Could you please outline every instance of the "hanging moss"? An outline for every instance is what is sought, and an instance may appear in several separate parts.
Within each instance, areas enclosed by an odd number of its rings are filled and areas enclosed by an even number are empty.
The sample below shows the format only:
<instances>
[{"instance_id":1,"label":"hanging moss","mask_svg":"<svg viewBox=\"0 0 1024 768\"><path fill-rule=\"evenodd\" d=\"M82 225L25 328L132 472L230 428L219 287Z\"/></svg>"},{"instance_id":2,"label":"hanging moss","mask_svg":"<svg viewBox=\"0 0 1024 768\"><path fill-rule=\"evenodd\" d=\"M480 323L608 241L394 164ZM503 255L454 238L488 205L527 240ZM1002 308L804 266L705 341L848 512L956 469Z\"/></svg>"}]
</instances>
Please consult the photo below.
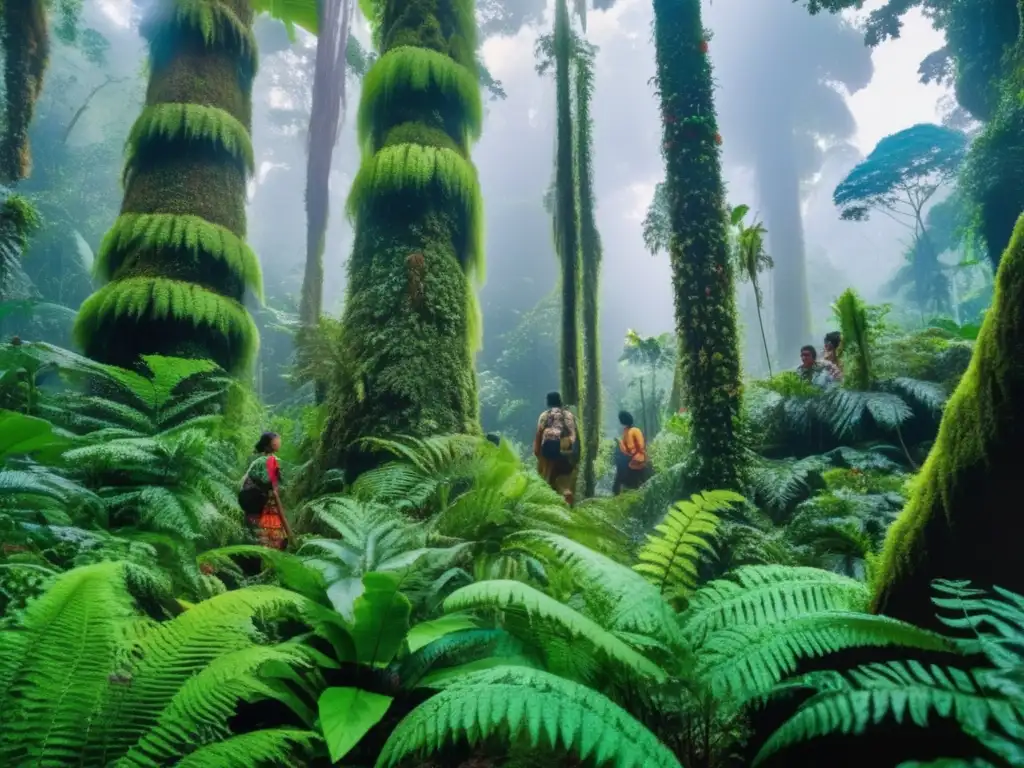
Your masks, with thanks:
<instances>
[{"instance_id":1,"label":"hanging moss","mask_svg":"<svg viewBox=\"0 0 1024 768\"><path fill-rule=\"evenodd\" d=\"M465 223L457 237L464 242L462 263L468 272L482 278L483 262L483 207L475 168L471 162L452 150L410 143L385 147L363 163L354 181L347 203L349 215L355 218L362 214L370 213L382 197L413 194L421 198L425 204L438 197L458 207L462 218Z\"/></svg>"},{"instance_id":2,"label":"hanging moss","mask_svg":"<svg viewBox=\"0 0 1024 768\"><path fill-rule=\"evenodd\" d=\"M479 308L469 280L483 272L483 210L476 170L469 158L469 144L480 132L482 108L475 70L475 48L466 48L466 42L476 42L473 4L466 0L381 0L370 15L382 56L365 81L358 122L366 153L346 204L356 228L343 321L344 380L332 383L328 425L321 442L320 459L326 466L343 466L355 475L373 463L373 458L359 448L359 438L371 435L425 435L477 430L477 400L473 355L480 338Z\"/></svg>"},{"instance_id":3,"label":"hanging moss","mask_svg":"<svg viewBox=\"0 0 1024 768\"><path fill-rule=\"evenodd\" d=\"M250 175L254 170L254 153L248 129L229 113L219 108L195 104L160 103L145 108L132 127L126 143L125 180L127 185L132 169L143 145L158 145L162 151L167 151L169 145L177 141L195 142L204 141L212 143L241 163Z\"/></svg>"},{"instance_id":4,"label":"hanging moss","mask_svg":"<svg viewBox=\"0 0 1024 768\"><path fill-rule=\"evenodd\" d=\"M176 336L181 330L175 326L184 325L220 336L227 340L235 355L235 369L243 369L250 364L258 348L258 332L249 314L239 303L194 284L161 278L134 277L112 282L88 298L80 308L74 331L76 341L89 350L93 350L98 341L110 333L138 334L143 323L166 326L168 336ZM153 354L161 354L159 345Z\"/></svg>"},{"instance_id":5,"label":"hanging moss","mask_svg":"<svg viewBox=\"0 0 1024 768\"><path fill-rule=\"evenodd\" d=\"M49 56L49 37L44 0L4 0L0 5L0 47L4 55L4 89L5 105L3 133L0 137L0 182L13 183L27 177L31 168L29 130L36 102L40 95Z\"/></svg>"},{"instance_id":6,"label":"hanging moss","mask_svg":"<svg viewBox=\"0 0 1024 768\"><path fill-rule=\"evenodd\" d=\"M246 180L254 165L250 134L252 77L257 53L251 30L252 9L248 1L163 0L144 27L150 43L150 79L144 108L127 141L125 191L122 213L105 239L97 261L97 274L112 281L82 304L75 336L92 358L127 366L145 354L168 354L213 360L226 369L242 373L253 360L258 341L254 325L241 303L247 287L262 295L258 260L246 244Z\"/></svg>"},{"instance_id":7,"label":"hanging moss","mask_svg":"<svg viewBox=\"0 0 1024 768\"><path fill-rule=\"evenodd\" d=\"M443 54L427 48L404 46L392 50L378 60L364 78L358 116L358 133L360 142L370 145L371 152L378 148L373 136L380 136L394 125L388 121L394 116L394 107L406 102L414 92L428 98L435 109L460 123L471 141L478 139L482 128L483 113L478 80L475 74Z\"/></svg>"},{"instance_id":8,"label":"hanging moss","mask_svg":"<svg viewBox=\"0 0 1024 768\"><path fill-rule=\"evenodd\" d=\"M1024 240L1024 217L1019 218L1012 241L1000 262L993 305L987 313L968 368L946 406L936 442L920 472L908 504L888 533L880 565L874 610L922 626L939 627L930 598L932 579L969 579L976 588L998 587L1024 594L1024 570L1020 566L1019 478L1024 418Z\"/></svg>"},{"instance_id":9,"label":"hanging moss","mask_svg":"<svg viewBox=\"0 0 1024 768\"><path fill-rule=\"evenodd\" d=\"M106 235L97 255L94 270L96 276L105 280L113 279L131 252L156 250L179 250L188 252L196 260L206 257L220 260L262 299L262 279L259 261L251 248L231 231L196 216L165 214L122 214Z\"/></svg>"},{"instance_id":10,"label":"hanging moss","mask_svg":"<svg viewBox=\"0 0 1024 768\"><path fill-rule=\"evenodd\" d=\"M663 152L666 163L669 215L672 231L670 252L675 298L676 328L679 340L679 369L683 403L691 413L695 464L691 480L695 489L742 489L743 456L740 422L741 385L733 271L723 211L725 207L717 123L714 109L712 71L704 38L699 0L655 0L655 37L658 86L663 125Z\"/></svg>"}]
</instances>

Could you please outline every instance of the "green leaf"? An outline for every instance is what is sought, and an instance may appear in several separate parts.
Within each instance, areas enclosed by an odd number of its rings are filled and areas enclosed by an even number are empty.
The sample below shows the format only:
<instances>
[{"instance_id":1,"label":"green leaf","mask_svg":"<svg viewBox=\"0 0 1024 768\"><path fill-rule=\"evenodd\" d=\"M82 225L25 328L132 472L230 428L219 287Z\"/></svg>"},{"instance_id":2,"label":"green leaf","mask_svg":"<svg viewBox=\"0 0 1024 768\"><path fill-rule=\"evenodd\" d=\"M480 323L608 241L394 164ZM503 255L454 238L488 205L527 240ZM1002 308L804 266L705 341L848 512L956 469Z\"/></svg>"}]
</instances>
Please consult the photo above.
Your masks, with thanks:
<instances>
[{"instance_id":1,"label":"green leaf","mask_svg":"<svg viewBox=\"0 0 1024 768\"><path fill-rule=\"evenodd\" d=\"M742 204L732 209L730 216L730 222L733 227L737 226L741 223L748 213L750 209L748 205Z\"/></svg>"},{"instance_id":2,"label":"green leaf","mask_svg":"<svg viewBox=\"0 0 1024 768\"><path fill-rule=\"evenodd\" d=\"M389 663L398 651L408 631L412 605L408 598L398 590L402 580L393 573L370 572L362 577L364 591L354 602L353 610L355 619L352 634L356 646L358 662L367 664L382 665Z\"/></svg>"},{"instance_id":3,"label":"green leaf","mask_svg":"<svg viewBox=\"0 0 1024 768\"><path fill-rule=\"evenodd\" d=\"M351 687L334 687L326 690L319 698L318 705L322 731L327 742L332 762L336 763L352 750L373 726L380 722L387 712L393 700L391 697Z\"/></svg>"},{"instance_id":4,"label":"green leaf","mask_svg":"<svg viewBox=\"0 0 1024 768\"><path fill-rule=\"evenodd\" d=\"M431 642L451 633L468 629L473 629L477 628L477 623L473 617L465 614L452 614L430 621L419 623L410 630L406 638L408 645L409 652L414 653Z\"/></svg>"},{"instance_id":5,"label":"green leaf","mask_svg":"<svg viewBox=\"0 0 1024 768\"><path fill-rule=\"evenodd\" d=\"M47 421L11 411L0 409L0 461L10 456L19 455L59 452L68 445L68 439L54 434L52 425Z\"/></svg>"}]
</instances>

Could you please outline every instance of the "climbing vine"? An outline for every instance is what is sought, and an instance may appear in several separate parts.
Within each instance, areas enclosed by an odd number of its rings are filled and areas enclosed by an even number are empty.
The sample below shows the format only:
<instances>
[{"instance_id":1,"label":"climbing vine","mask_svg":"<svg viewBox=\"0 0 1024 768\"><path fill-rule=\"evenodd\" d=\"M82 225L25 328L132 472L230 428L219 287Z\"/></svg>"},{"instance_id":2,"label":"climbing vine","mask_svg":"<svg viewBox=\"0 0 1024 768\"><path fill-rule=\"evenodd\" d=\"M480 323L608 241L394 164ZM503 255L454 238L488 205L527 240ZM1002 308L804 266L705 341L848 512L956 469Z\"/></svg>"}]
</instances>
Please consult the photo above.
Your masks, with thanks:
<instances>
[{"instance_id":1,"label":"climbing vine","mask_svg":"<svg viewBox=\"0 0 1024 768\"><path fill-rule=\"evenodd\" d=\"M699 0L654 0L657 79L663 122L663 152L667 170L666 186L671 227L670 255L674 284L676 324L679 347L679 371L682 396L690 412L696 463L692 480L695 488L740 488L741 456L739 416L741 391L732 263L729 258L720 152L721 140L714 111L712 71Z\"/></svg>"},{"instance_id":2,"label":"climbing vine","mask_svg":"<svg viewBox=\"0 0 1024 768\"><path fill-rule=\"evenodd\" d=\"M243 371L253 359L258 343L256 328L242 303L247 287L259 296L262 290L258 260L246 243L246 184L254 165L250 134L252 81L258 64L251 3L210 0L177 0L161 4L142 29L150 44L150 75L146 103L128 135L124 173L125 193L121 214L105 239L96 262L97 277L110 282L82 304L75 329L77 340L94 359L129 366L143 354L158 354L211 359L229 370Z\"/></svg>"},{"instance_id":3,"label":"climbing vine","mask_svg":"<svg viewBox=\"0 0 1024 768\"><path fill-rule=\"evenodd\" d=\"M385 1L365 10L374 23L374 39L381 55L365 78L357 122L363 158L346 206L356 232L349 273L340 353L346 362L344 380L335 382L329 397L330 418L322 441L321 460L358 473L369 457L357 448L361 436L397 434L421 435L476 431L478 414L473 355L479 332L478 308L469 278L483 276L483 210L476 170L470 158L470 144L481 134L482 110L475 56L476 24L471 0L414 0L401 4Z\"/></svg>"}]
</instances>

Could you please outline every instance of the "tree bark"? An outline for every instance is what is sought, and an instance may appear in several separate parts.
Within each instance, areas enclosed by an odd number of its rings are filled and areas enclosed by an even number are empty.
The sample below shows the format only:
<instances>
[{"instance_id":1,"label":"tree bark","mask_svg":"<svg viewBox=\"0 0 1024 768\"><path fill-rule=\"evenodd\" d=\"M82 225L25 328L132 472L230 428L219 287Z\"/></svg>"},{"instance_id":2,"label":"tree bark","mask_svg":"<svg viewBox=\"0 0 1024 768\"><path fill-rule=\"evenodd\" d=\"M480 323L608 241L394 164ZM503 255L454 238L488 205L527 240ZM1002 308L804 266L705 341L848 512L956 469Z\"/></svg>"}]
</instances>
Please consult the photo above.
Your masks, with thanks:
<instances>
[{"instance_id":1,"label":"tree bark","mask_svg":"<svg viewBox=\"0 0 1024 768\"><path fill-rule=\"evenodd\" d=\"M4 53L4 67L5 125L0 141L0 182L11 184L28 177L31 167L29 129L33 116L36 102L40 95L49 58L49 34L44 0L4 0L0 5L0 48Z\"/></svg>"},{"instance_id":2,"label":"tree bark","mask_svg":"<svg viewBox=\"0 0 1024 768\"><path fill-rule=\"evenodd\" d=\"M670 248L683 400L690 409L696 462L690 479L697 489L741 489L742 455L739 443L741 386L732 261L729 257L717 122L714 111L712 74L701 16L700 0L654 0L657 77L663 123L663 148L672 232Z\"/></svg>"}]
</instances>

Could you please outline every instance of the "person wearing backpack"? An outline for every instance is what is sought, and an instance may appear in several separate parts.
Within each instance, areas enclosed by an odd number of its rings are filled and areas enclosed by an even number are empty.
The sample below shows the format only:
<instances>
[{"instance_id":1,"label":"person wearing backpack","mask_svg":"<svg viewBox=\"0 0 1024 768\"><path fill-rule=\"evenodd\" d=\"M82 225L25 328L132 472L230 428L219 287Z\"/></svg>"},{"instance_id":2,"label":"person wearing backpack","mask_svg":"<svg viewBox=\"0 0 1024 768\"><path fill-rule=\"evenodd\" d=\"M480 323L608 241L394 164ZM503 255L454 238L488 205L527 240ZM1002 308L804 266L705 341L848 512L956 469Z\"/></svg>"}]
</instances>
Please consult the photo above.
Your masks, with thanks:
<instances>
[{"instance_id":1,"label":"person wearing backpack","mask_svg":"<svg viewBox=\"0 0 1024 768\"><path fill-rule=\"evenodd\" d=\"M540 416L534 443L534 453L538 461L538 472L553 489L562 495L568 505L572 505L574 498L575 477L579 456L578 424L574 415L562 405L561 397L558 392L552 392L547 395L547 409Z\"/></svg>"},{"instance_id":2,"label":"person wearing backpack","mask_svg":"<svg viewBox=\"0 0 1024 768\"><path fill-rule=\"evenodd\" d=\"M619 412L618 419L623 429L622 437L618 440L615 455L615 465L616 471L613 486L613 495L619 495L623 489L637 490L647 478L649 470L644 437L640 429L636 427L631 413L623 410Z\"/></svg>"},{"instance_id":3,"label":"person wearing backpack","mask_svg":"<svg viewBox=\"0 0 1024 768\"><path fill-rule=\"evenodd\" d=\"M257 457L250 464L242 483L238 498L239 503L246 516L246 525L261 545L284 551L288 542L294 538L284 513L279 493L281 481L280 465L275 454L280 449L281 439L277 433L264 432L253 450Z\"/></svg>"}]
</instances>

